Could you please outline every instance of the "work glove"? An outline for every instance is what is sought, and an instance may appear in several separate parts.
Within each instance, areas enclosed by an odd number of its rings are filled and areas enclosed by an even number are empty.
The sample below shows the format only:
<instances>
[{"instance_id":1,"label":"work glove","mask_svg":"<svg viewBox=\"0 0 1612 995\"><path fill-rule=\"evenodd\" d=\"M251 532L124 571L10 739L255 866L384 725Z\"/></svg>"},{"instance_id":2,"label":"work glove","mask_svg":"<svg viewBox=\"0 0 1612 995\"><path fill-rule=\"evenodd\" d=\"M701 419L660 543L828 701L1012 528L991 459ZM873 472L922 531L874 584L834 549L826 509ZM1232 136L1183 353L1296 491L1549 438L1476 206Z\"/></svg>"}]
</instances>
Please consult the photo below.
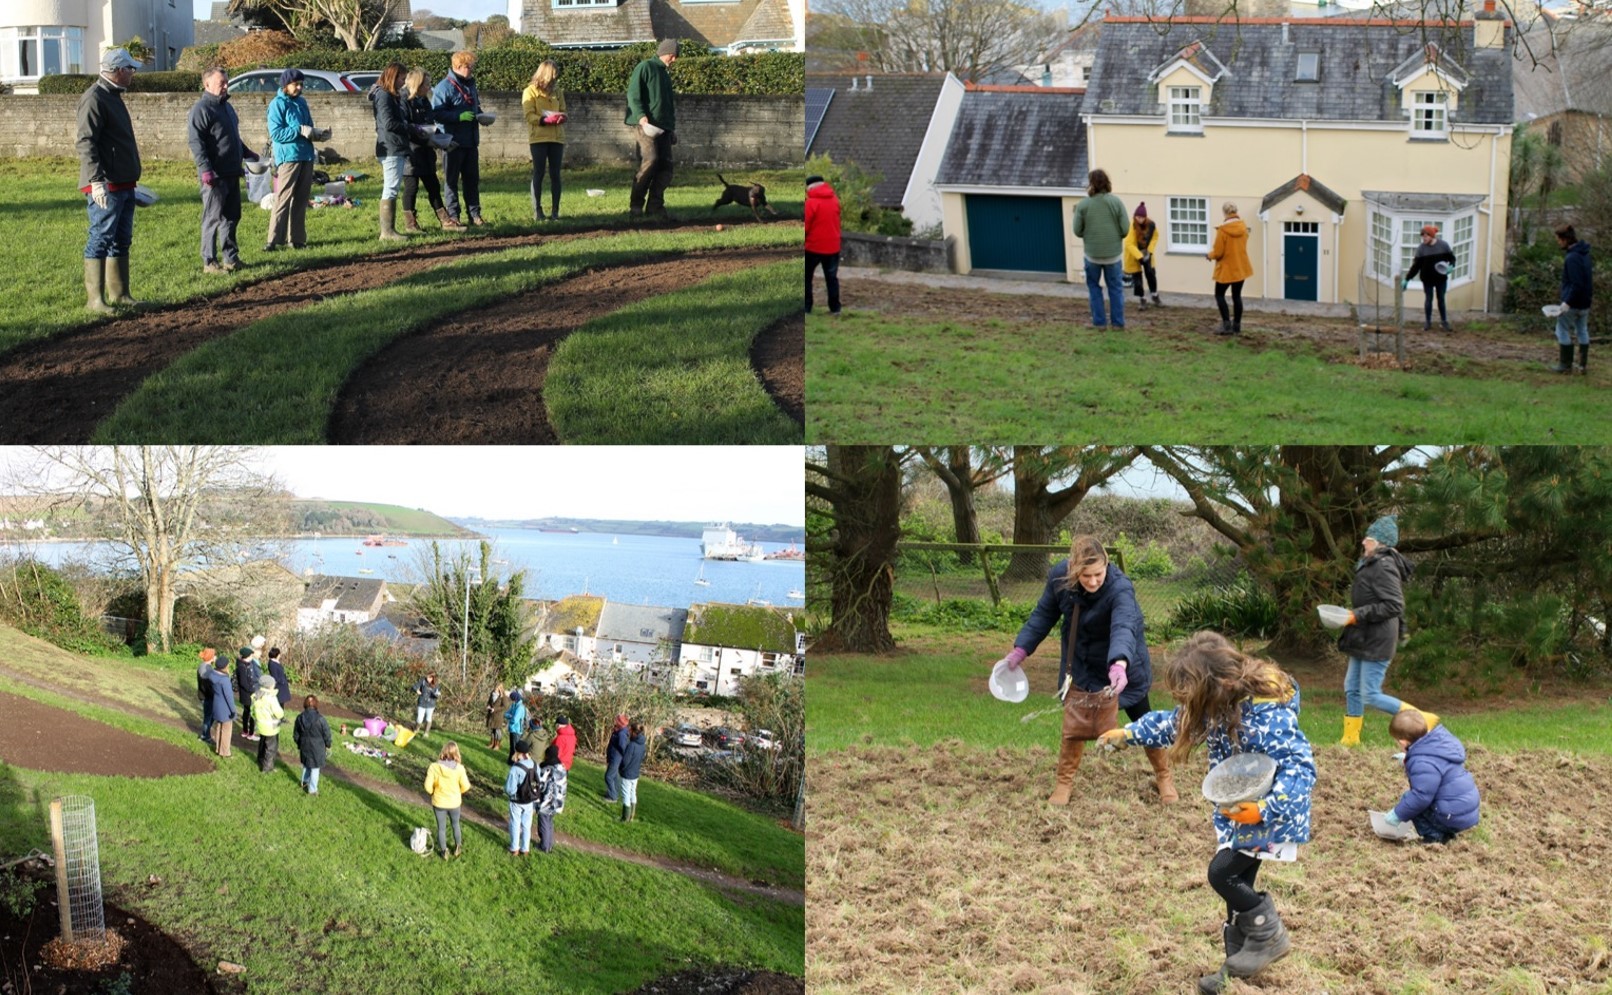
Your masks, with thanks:
<instances>
[{"instance_id":1,"label":"work glove","mask_svg":"<svg viewBox=\"0 0 1612 995\"><path fill-rule=\"evenodd\" d=\"M1110 750L1123 748L1129 745L1129 738L1125 728L1116 728L1103 733L1098 738L1098 743L1102 748Z\"/></svg>"},{"instance_id":2,"label":"work glove","mask_svg":"<svg viewBox=\"0 0 1612 995\"><path fill-rule=\"evenodd\" d=\"M1396 826L1400 825L1402 821L1395 813L1392 809L1385 814L1385 820L1389 825Z\"/></svg>"},{"instance_id":3,"label":"work glove","mask_svg":"<svg viewBox=\"0 0 1612 995\"><path fill-rule=\"evenodd\" d=\"M210 170L206 170L201 175L201 183L205 186L214 186L219 180L217 174Z\"/></svg>"},{"instance_id":4,"label":"work glove","mask_svg":"<svg viewBox=\"0 0 1612 995\"><path fill-rule=\"evenodd\" d=\"M108 206L107 189L106 184L102 182L92 182L91 186L90 197L98 208L105 210Z\"/></svg>"},{"instance_id":5,"label":"work glove","mask_svg":"<svg viewBox=\"0 0 1612 995\"><path fill-rule=\"evenodd\" d=\"M1019 669L1027 655L1023 649L1015 646L1011 651L995 664L998 665L1005 664L1007 669L1012 670Z\"/></svg>"},{"instance_id":6,"label":"work glove","mask_svg":"<svg viewBox=\"0 0 1612 995\"><path fill-rule=\"evenodd\" d=\"M1355 613L1351 611L1344 623L1345 626L1356 624L1357 620Z\"/></svg>"},{"instance_id":7,"label":"work glove","mask_svg":"<svg viewBox=\"0 0 1612 995\"><path fill-rule=\"evenodd\" d=\"M1150 266L1152 259L1151 253L1143 254L1141 261L1144 266Z\"/></svg>"},{"instance_id":8,"label":"work glove","mask_svg":"<svg viewBox=\"0 0 1612 995\"><path fill-rule=\"evenodd\" d=\"M298 130L301 137L305 139L313 139L314 131L311 126L300 126Z\"/></svg>"},{"instance_id":9,"label":"work glove","mask_svg":"<svg viewBox=\"0 0 1612 995\"><path fill-rule=\"evenodd\" d=\"M1228 819L1242 825L1254 825L1260 823L1263 819L1260 803L1254 802L1241 802L1232 806L1219 809L1220 813Z\"/></svg>"},{"instance_id":10,"label":"work glove","mask_svg":"<svg viewBox=\"0 0 1612 995\"><path fill-rule=\"evenodd\" d=\"M458 120L461 122L471 122L475 120L476 116L475 112L471 110L466 110L459 115Z\"/></svg>"},{"instance_id":11,"label":"work glove","mask_svg":"<svg viewBox=\"0 0 1612 995\"><path fill-rule=\"evenodd\" d=\"M1121 660L1112 663L1108 671L1109 683L1109 689L1115 697L1123 692L1128 683L1126 672L1128 662Z\"/></svg>"}]
</instances>

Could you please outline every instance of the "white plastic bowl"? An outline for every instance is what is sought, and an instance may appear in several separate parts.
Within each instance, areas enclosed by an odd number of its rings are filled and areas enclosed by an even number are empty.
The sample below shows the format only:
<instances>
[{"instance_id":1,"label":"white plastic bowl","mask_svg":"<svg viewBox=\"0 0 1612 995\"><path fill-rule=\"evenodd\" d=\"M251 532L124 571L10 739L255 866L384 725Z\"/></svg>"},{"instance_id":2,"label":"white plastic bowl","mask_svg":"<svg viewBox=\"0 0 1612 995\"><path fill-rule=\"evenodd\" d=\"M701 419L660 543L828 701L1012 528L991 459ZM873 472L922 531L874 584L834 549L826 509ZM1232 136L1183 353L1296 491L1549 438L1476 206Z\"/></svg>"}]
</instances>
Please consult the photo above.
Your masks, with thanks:
<instances>
[{"instance_id":1,"label":"white plastic bowl","mask_svg":"<svg viewBox=\"0 0 1612 995\"><path fill-rule=\"evenodd\" d=\"M1004 661L999 661L993 668L988 684L989 690L996 699L1011 703L1021 703L1027 698L1029 691L1028 679L1022 667L1010 669Z\"/></svg>"},{"instance_id":2,"label":"white plastic bowl","mask_svg":"<svg viewBox=\"0 0 1612 995\"><path fill-rule=\"evenodd\" d=\"M1333 605L1321 605L1316 609L1322 623L1326 628L1333 629L1340 628L1347 624L1351 611L1344 607Z\"/></svg>"},{"instance_id":3,"label":"white plastic bowl","mask_svg":"<svg viewBox=\"0 0 1612 995\"><path fill-rule=\"evenodd\" d=\"M1562 305L1558 304L1551 304L1542 307L1542 312L1546 317L1553 318L1557 318L1563 313L1564 309Z\"/></svg>"},{"instance_id":4,"label":"white plastic bowl","mask_svg":"<svg viewBox=\"0 0 1612 995\"><path fill-rule=\"evenodd\" d=\"M476 119L478 123L484 126L492 125L496 120L496 114L489 112L485 112L477 115Z\"/></svg>"},{"instance_id":5,"label":"white plastic bowl","mask_svg":"<svg viewBox=\"0 0 1612 995\"><path fill-rule=\"evenodd\" d=\"M1277 769L1276 763L1270 756L1260 753L1238 753L1226 758L1210 770L1202 785L1202 793L1207 800L1218 806L1228 806L1241 802L1254 801L1265 796L1273 785Z\"/></svg>"}]
</instances>

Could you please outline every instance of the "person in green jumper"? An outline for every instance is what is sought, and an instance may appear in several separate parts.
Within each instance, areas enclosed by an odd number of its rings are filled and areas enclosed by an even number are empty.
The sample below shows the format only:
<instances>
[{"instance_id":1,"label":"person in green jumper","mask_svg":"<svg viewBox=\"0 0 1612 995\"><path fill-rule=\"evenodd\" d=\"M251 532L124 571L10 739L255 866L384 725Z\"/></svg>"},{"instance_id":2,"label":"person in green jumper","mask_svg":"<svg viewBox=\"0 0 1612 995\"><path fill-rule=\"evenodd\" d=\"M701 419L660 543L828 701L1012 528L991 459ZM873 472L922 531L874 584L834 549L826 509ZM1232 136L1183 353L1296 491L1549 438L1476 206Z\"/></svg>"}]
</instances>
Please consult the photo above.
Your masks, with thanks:
<instances>
[{"instance_id":1,"label":"person in green jumper","mask_svg":"<svg viewBox=\"0 0 1612 995\"><path fill-rule=\"evenodd\" d=\"M1123 245L1129 226L1129 217L1122 201L1112 193L1111 182L1105 170L1095 169L1090 172L1087 197L1078 204L1074 212L1073 230L1076 237L1082 240L1085 276L1090 300L1093 328L1108 327L1110 315L1105 312L1101 286L1105 282L1113 327L1125 328L1122 271Z\"/></svg>"},{"instance_id":2,"label":"person in green jumper","mask_svg":"<svg viewBox=\"0 0 1612 995\"><path fill-rule=\"evenodd\" d=\"M634 219L647 216L671 221L664 207L664 191L671 181L673 171L672 146L676 144L674 93L668 69L678 58L679 42L673 38L660 42L655 58L645 58L633 70L626 89L627 110L624 124L634 127L641 163L631 188L630 215Z\"/></svg>"}]
</instances>

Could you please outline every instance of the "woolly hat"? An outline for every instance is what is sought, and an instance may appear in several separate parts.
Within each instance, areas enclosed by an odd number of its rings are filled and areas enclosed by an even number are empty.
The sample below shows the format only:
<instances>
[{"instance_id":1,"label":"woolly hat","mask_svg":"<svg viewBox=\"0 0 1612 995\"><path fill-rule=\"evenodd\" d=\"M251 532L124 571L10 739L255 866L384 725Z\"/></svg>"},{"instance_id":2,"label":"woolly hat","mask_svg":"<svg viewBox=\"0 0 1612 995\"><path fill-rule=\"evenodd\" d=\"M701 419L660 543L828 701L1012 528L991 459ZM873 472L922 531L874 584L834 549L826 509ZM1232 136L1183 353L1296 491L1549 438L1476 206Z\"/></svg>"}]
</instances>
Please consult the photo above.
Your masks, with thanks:
<instances>
[{"instance_id":1,"label":"woolly hat","mask_svg":"<svg viewBox=\"0 0 1612 995\"><path fill-rule=\"evenodd\" d=\"M678 40L674 39L667 39L660 42L657 48L657 56L663 56L670 55L675 57L679 55L680 45Z\"/></svg>"},{"instance_id":2,"label":"woolly hat","mask_svg":"<svg viewBox=\"0 0 1612 995\"><path fill-rule=\"evenodd\" d=\"M1373 540L1386 547L1393 547L1397 545L1398 533L1396 521L1394 516L1389 515L1381 517L1371 524L1366 533L1365 537Z\"/></svg>"},{"instance_id":3,"label":"woolly hat","mask_svg":"<svg viewBox=\"0 0 1612 995\"><path fill-rule=\"evenodd\" d=\"M567 717L562 715L557 718L556 723L557 726L565 726L569 725Z\"/></svg>"},{"instance_id":4,"label":"woolly hat","mask_svg":"<svg viewBox=\"0 0 1612 995\"><path fill-rule=\"evenodd\" d=\"M1139 202L1133 216L1137 218L1147 219L1148 214L1145 206L1145 202Z\"/></svg>"},{"instance_id":5,"label":"woolly hat","mask_svg":"<svg viewBox=\"0 0 1612 995\"><path fill-rule=\"evenodd\" d=\"M519 701L522 697L520 689L514 689L509 692L510 698L515 701Z\"/></svg>"},{"instance_id":6,"label":"woolly hat","mask_svg":"<svg viewBox=\"0 0 1612 995\"><path fill-rule=\"evenodd\" d=\"M1435 226L1430 224L1422 227L1421 230L1421 234L1426 236L1437 237L1439 233L1439 229Z\"/></svg>"},{"instance_id":7,"label":"woolly hat","mask_svg":"<svg viewBox=\"0 0 1612 995\"><path fill-rule=\"evenodd\" d=\"M805 186L809 188L816 184L825 182L823 175L815 175L808 176L805 181Z\"/></svg>"},{"instance_id":8,"label":"woolly hat","mask_svg":"<svg viewBox=\"0 0 1612 995\"><path fill-rule=\"evenodd\" d=\"M210 662L215 661L216 653L213 648L209 647L203 649L199 654L199 659L203 661Z\"/></svg>"},{"instance_id":9,"label":"woolly hat","mask_svg":"<svg viewBox=\"0 0 1612 995\"><path fill-rule=\"evenodd\" d=\"M517 753L526 754L530 754L532 750L532 745L527 739L520 739L514 744L514 748Z\"/></svg>"},{"instance_id":10,"label":"woolly hat","mask_svg":"<svg viewBox=\"0 0 1612 995\"><path fill-rule=\"evenodd\" d=\"M252 638L250 645L254 650L261 649L266 643L265 637L261 635L257 635Z\"/></svg>"},{"instance_id":11,"label":"woolly hat","mask_svg":"<svg viewBox=\"0 0 1612 995\"><path fill-rule=\"evenodd\" d=\"M274 690L276 686L275 680L271 675L265 674L260 677L259 686L261 690Z\"/></svg>"},{"instance_id":12,"label":"woolly hat","mask_svg":"<svg viewBox=\"0 0 1612 995\"><path fill-rule=\"evenodd\" d=\"M249 647L242 647L238 652L238 657L243 660L247 659L254 655L254 651Z\"/></svg>"},{"instance_id":13,"label":"woolly hat","mask_svg":"<svg viewBox=\"0 0 1612 995\"><path fill-rule=\"evenodd\" d=\"M279 79L279 88L283 88L292 82L301 81L306 78L301 70L293 68L288 68L281 73Z\"/></svg>"}]
</instances>

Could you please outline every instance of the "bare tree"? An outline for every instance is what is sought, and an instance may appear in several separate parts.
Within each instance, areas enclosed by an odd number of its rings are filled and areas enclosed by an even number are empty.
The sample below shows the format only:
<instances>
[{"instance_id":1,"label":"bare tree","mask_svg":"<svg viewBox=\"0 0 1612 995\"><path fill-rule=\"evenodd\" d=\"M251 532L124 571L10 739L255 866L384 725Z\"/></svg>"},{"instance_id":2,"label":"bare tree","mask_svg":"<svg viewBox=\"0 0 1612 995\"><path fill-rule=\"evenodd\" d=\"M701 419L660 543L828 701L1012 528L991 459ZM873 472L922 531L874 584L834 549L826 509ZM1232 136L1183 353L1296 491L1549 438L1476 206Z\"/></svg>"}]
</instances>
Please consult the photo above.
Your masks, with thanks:
<instances>
[{"instance_id":1,"label":"bare tree","mask_svg":"<svg viewBox=\"0 0 1612 995\"><path fill-rule=\"evenodd\" d=\"M178 574L189 568L238 561L243 550L261 537L289 532L289 499L272 477L255 469L253 450L239 447L172 446L41 447L27 486L37 493L53 493L59 502L80 509L91 521L91 534L105 539L135 564L146 591L148 651L168 652L171 645Z\"/></svg>"},{"instance_id":2,"label":"bare tree","mask_svg":"<svg viewBox=\"0 0 1612 995\"><path fill-rule=\"evenodd\" d=\"M1017 0L930 0L926 3L911 3L906 0L827 0L821 12L837 19L840 28L854 27L853 37L880 72L951 72L966 81L979 81L1036 61L1039 54L1064 35L1064 19Z\"/></svg>"},{"instance_id":3,"label":"bare tree","mask_svg":"<svg viewBox=\"0 0 1612 995\"><path fill-rule=\"evenodd\" d=\"M376 48L392 20L389 0L231 0L231 13L260 16L267 14L279 20L294 37L304 41L321 26L327 26L350 51L368 51Z\"/></svg>"},{"instance_id":4,"label":"bare tree","mask_svg":"<svg viewBox=\"0 0 1612 995\"><path fill-rule=\"evenodd\" d=\"M976 543L980 541L974 495L978 489L1004 476L1011 466L998 450L982 449L977 452L969 446L949 446L945 447L920 447L917 452L927 466L947 486L953 513L955 541L959 543ZM973 562L973 551L963 550L958 553L959 562L966 565Z\"/></svg>"}]
</instances>

